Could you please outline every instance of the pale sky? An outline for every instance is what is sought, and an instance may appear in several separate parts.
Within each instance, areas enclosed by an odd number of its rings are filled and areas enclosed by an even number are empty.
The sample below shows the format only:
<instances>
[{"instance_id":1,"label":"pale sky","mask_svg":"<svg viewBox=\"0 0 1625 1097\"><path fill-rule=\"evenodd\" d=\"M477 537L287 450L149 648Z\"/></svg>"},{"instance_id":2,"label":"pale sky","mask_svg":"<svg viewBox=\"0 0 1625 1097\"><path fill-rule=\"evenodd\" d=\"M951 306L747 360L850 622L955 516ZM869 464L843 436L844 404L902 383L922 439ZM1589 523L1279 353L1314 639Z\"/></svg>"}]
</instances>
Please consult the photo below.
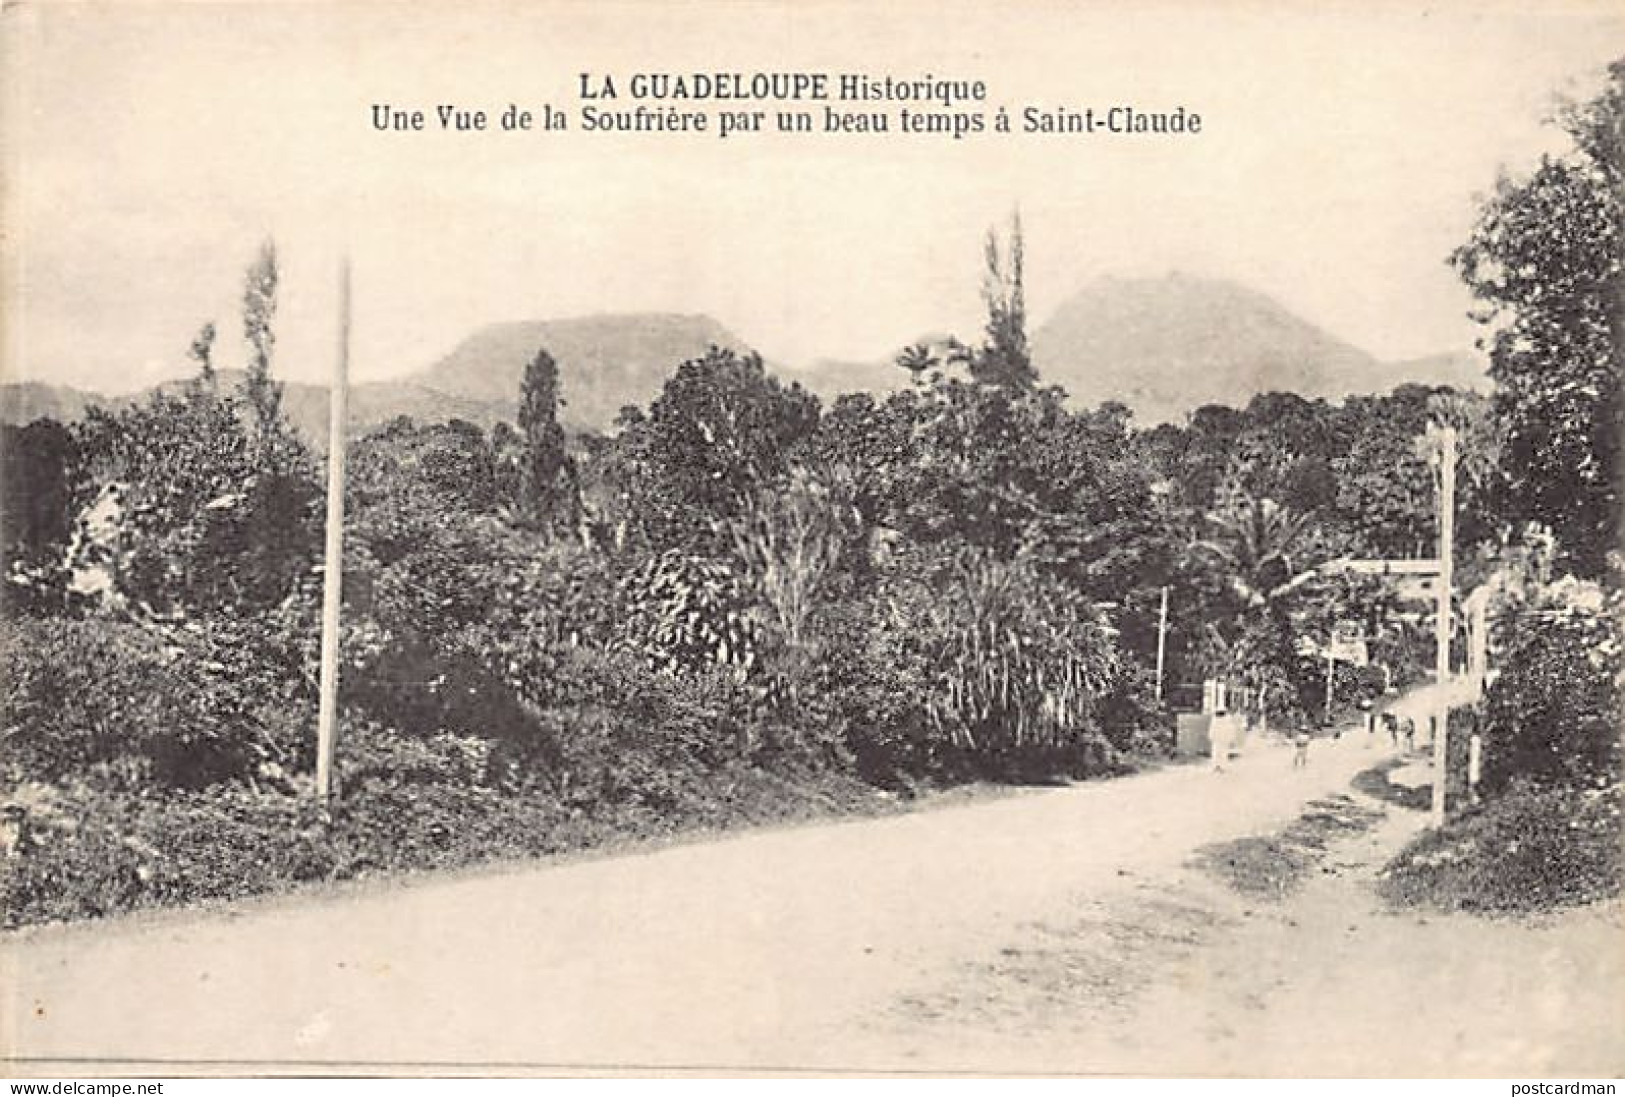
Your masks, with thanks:
<instances>
[{"instance_id":1,"label":"pale sky","mask_svg":"<svg viewBox=\"0 0 1625 1097\"><path fill-rule=\"evenodd\" d=\"M926 331L977 336L981 236L1019 203L1027 231L1029 309L1035 324L1094 276L1182 271L1240 280L1380 358L1470 347L1469 298L1445 263L1501 165L1522 168L1561 139L1542 123L1559 91L1586 93L1625 46L1625 8L1615 3L912 3L756 2L605 5L582 2L518 4L16 4L5 6L6 269L3 374L118 393L185 371L185 349L204 320L218 322L226 365L239 358L241 273L264 236L277 239L284 274L277 371L289 379L321 380L333 359L336 264L347 250L356 268L354 375L367 380L421 369L485 322L652 310L710 314L776 362L879 358ZM1015 134L1005 137L619 136L591 133L384 134L370 130L369 106L561 107L576 120L578 72L640 72L799 70L986 80L988 105L1196 110L1204 118L1201 136L1170 140Z\"/></svg>"}]
</instances>

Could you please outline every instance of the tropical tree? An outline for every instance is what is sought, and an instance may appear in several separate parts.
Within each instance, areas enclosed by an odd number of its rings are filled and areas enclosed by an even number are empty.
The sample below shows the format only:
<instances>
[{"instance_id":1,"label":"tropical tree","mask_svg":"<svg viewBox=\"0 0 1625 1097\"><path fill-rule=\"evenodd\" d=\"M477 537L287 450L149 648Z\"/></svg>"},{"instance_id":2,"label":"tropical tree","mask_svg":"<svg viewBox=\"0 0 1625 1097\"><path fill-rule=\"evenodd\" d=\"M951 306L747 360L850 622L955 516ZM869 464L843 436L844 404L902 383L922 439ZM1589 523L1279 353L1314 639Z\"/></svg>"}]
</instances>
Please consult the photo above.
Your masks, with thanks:
<instances>
[{"instance_id":1,"label":"tropical tree","mask_svg":"<svg viewBox=\"0 0 1625 1097\"><path fill-rule=\"evenodd\" d=\"M281 412L282 386L270 376L276 339L274 330L279 280L278 258L274 242L266 240L245 274L242 301L243 332L248 348L247 370L243 386L245 396L260 435L265 438L274 435ZM211 325L205 329L209 339L205 343L202 332L194 346L205 380L212 376L212 363L209 354L213 341L213 330Z\"/></svg>"},{"instance_id":2,"label":"tropical tree","mask_svg":"<svg viewBox=\"0 0 1625 1097\"><path fill-rule=\"evenodd\" d=\"M1120 667L1112 630L1103 612L1073 589L1021 558L1005 561L979 548L929 552L932 564L916 574L897 576L878 603L879 618L872 627L878 636L892 638L897 661L920 668L917 703L922 703L932 725L955 748L988 757L1019 751L1079 745L1096 730L1095 707L1113 685Z\"/></svg>"},{"instance_id":3,"label":"tropical tree","mask_svg":"<svg viewBox=\"0 0 1625 1097\"><path fill-rule=\"evenodd\" d=\"M1625 371L1625 236L1625 57L1609 66L1606 89L1589 102L1568 105L1558 117L1574 144L1565 156L1546 156L1526 177L1503 176L1484 205L1472 236L1451 259L1484 308L1476 317L1490 329L1482 342L1490 353L1495 410L1504 428L1501 505L1509 520L1541 522L1554 530L1571 567L1582 575L1602 576L1607 553L1619 545L1621 499L1619 490L1622 375Z\"/></svg>"},{"instance_id":4,"label":"tropical tree","mask_svg":"<svg viewBox=\"0 0 1625 1097\"><path fill-rule=\"evenodd\" d=\"M578 503L578 490L574 465L566 451L564 431L556 416L560 401L557 364L545 349L539 349L525 369L521 385L518 420L522 443L520 462L521 511L529 520L544 526L570 523L574 519Z\"/></svg>"},{"instance_id":5,"label":"tropical tree","mask_svg":"<svg viewBox=\"0 0 1625 1097\"><path fill-rule=\"evenodd\" d=\"M216 326L211 320L202 326L189 347L188 356L197 364L199 372L196 382L207 387L212 387L216 378L216 372L213 360L213 350L217 335Z\"/></svg>"},{"instance_id":6,"label":"tropical tree","mask_svg":"<svg viewBox=\"0 0 1625 1097\"><path fill-rule=\"evenodd\" d=\"M1300 706L1295 702L1301 693L1298 646L1315 631L1297 612L1321 579L1318 570L1307 561L1314 551L1312 513L1295 511L1267 498L1241 498L1222 511L1206 516L1204 535L1192 543L1187 562L1199 582L1218 583L1223 594L1211 604L1206 658L1210 671L1227 673L1249 688L1260 711L1277 713Z\"/></svg>"},{"instance_id":7,"label":"tropical tree","mask_svg":"<svg viewBox=\"0 0 1625 1097\"><path fill-rule=\"evenodd\" d=\"M942 360L930 345L923 343L915 343L904 348L899 352L894 361L897 366L907 371L915 384L920 384L930 372L941 365Z\"/></svg>"},{"instance_id":8,"label":"tropical tree","mask_svg":"<svg viewBox=\"0 0 1625 1097\"><path fill-rule=\"evenodd\" d=\"M157 391L148 400L113 413L95 409L75 428L76 476L91 494L117 487L115 568L119 593L159 611L205 609L255 610L280 601L307 567L315 544L316 467L313 456L281 412L281 385L271 377L278 278L275 246L267 241L244 276L243 329L251 354L241 396L220 393L214 383L214 325L205 325L191 343L190 355L200 371L178 395Z\"/></svg>"},{"instance_id":9,"label":"tropical tree","mask_svg":"<svg viewBox=\"0 0 1625 1097\"><path fill-rule=\"evenodd\" d=\"M110 414L95 410L75 431L79 478L98 487L120 484L117 583L123 595L161 611L191 607L264 606L281 599L297 576L307 570L316 542L315 506L318 495L314 462L297 437L278 420L269 436L251 434L237 400L197 386L177 397L156 392L147 402Z\"/></svg>"},{"instance_id":10,"label":"tropical tree","mask_svg":"<svg viewBox=\"0 0 1625 1097\"><path fill-rule=\"evenodd\" d=\"M1295 512L1267 498L1243 499L1229 509L1209 515L1207 535L1193 543L1194 551L1210 554L1222 564L1229 587L1246 611L1274 615L1284 611L1286 597L1315 577L1315 568L1304 568L1303 543L1312 517L1308 512Z\"/></svg>"},{"instance_id":11,"label":"tropical tree","mask_svg":"<svg viewBox=\"0 0 1625 1097\"><path fill-rule=\"evenodd\" d=\"M856 509L826 483L799 466L791 471L788 483L780 489L761 491L748 500L742 513L725 524L736 557L772 614L773 622L789 648L798 649L805 643L808 622L814 610L816 597L861 529Z\"/></svg>"},{"instance_id":12,"label":"tropical tree","mask_svg":"<svg viewBox=\"0 0 1625 1097\"><path fill-rule=\"evenodd\" d=\"M970 363L972 378L980 382L1018 390L1029 389L1037 385L1038 375L1032 363L1027 336L1024 284L1024 240L1018 211L1013 215L1007 241L1002 246L995 230L989 230L984 249L985 266L982 293L987 312L984 343Z\"/></svg>"},{"instance_id":13,"label":"tropical tree","mask_svg":"<svg viewBox=\"0 0 1625 1097\"><path fill-rule=\"evenodd\" d=\"M621 431L597 471L614 481L618 505L627 511L649 545L661 548L694 545L716 546L720 523L738 516L755 492L783 481L797 448L806 444L816 431L820 415L819 400L796 384L786 385L767 373L759 356L713 347L704 356L682 363L646 412L623 417Z\"/></svg>"}]
</instances>

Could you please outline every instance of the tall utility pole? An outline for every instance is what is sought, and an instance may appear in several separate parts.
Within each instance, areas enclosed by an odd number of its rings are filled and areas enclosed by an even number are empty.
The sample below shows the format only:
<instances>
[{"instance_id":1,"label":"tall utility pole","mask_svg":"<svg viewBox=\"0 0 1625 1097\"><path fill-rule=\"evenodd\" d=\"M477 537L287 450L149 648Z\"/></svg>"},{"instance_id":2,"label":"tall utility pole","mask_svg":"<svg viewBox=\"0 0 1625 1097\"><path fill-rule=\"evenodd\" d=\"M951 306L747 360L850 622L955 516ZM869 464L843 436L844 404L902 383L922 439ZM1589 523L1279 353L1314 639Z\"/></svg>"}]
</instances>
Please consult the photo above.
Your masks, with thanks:
<instances>
[{"instance_id":1,"label":"tall utility pole","mask_svg":"<svg viewBox=\"0 0 1625 1097\"><path fill-rule=\"evenodd\" d=\"M336 722L339 657L339 632L342 595L342 557L347 409L347 383L351 303L349 260L341 262L339 286L339 338L330 395L330 422L320 679L320 694L316 780L316 794L324 805L331 799Z\"/></svg>"},{"instance_id":2,"label":"tall utility pole","mask_svg":"<svg viewBox=\"0 0 1625 1097\"><path fill-rule=\"evenodd\" d=\"M1324 705L1324 723L1330 725L1332 717L1335 671L1335 655L1328 644L1327 656Z\"/></svg>"},{"instance_id":3,"label":"tall utility pole","mask_svg":"<svg viewBox=\"0 0 1625 1097\"><path fill-rule=\"evenodd\" d=\"M1438 560L1436 638L1435 733L1433 747L1434 773L1431 806L1431 823L1441 827L1445 821L1445 804L1447 779L1450 658L1452 615L1453 549L1457 433L1454 427L1445 426L1436 430L1440 474L1438 500Z\"/></svg>"},{"instance_id":4,"label":"tall utility pole","mask_svg":"<svg viewBox=\"0 0 1625 1097\"><path fill-rule=\"evenodd\" d=\"M1165 584L1161 589L1156 658L1156 698L1159 702L1163 699L1164 685L1165 647L1169 595L1168 588Z\"/></svg>"}]
</instances>

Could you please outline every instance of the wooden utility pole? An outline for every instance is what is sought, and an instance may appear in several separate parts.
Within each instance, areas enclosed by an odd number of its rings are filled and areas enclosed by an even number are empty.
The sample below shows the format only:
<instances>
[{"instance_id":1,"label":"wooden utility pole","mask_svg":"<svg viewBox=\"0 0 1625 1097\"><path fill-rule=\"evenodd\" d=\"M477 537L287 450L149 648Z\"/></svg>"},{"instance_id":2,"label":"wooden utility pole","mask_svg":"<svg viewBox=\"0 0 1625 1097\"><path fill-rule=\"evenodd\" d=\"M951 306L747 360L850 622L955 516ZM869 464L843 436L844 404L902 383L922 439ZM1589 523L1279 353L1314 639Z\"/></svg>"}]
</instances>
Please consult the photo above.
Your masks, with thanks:
<instances>
[{"instance_id":1,"label":"wooden utility pole","mask_svg":"<svg viewBox=\"0 0 1625 1097\"><path fill-rule=\"evenodd\" d=\"M1164 585L1161 590L1156 658L1156 698L1159 702L1163 699L1164 687L1165 649L1169 595L1168 587Z\"/></svg>"},{"instance_id":2,"label":"wooden utility pole","mask_svg":"<svg viewBox=\"0 0 1625 1097\"><path fill-rule=\"evenodd\" d=\"M1327 655L1324 706L1324 715L1323 722L1329 725L1332 719L1335 669L1335 655L1328 644Z\"/></svg>"},{"instance_id":3,"label":"wooden utility pole","mask_svg":"<svg viewBox=\"0 0 1625 1097\"><path fill-rule=\"evenodd\" d=\"M1452 625L1453 540L1457 437L1455 428L1446 426L1436 430L1440 474L1438 500L1438 558L1436 638L1435 731L1433 750L1434 773L1431 806L1431 823L1441 827L1445 821L1448 749L1450 650Z\"/></svg>"},{"instance_id":4,"label":"wooden utility pole","mask_svg":"<svg viewBox=\"0 0 1625 1097\"><path fill-rule=\"evenodd\" d=\"M331 799L336 734L340 620L342 596L342 558L347 410L347 383L351 303L349 259L341 263L339 287L339 338L330 395L330 421L320 680L320 694L316 778L316 794L324 805Z\"/></svg>"}]
</instances>

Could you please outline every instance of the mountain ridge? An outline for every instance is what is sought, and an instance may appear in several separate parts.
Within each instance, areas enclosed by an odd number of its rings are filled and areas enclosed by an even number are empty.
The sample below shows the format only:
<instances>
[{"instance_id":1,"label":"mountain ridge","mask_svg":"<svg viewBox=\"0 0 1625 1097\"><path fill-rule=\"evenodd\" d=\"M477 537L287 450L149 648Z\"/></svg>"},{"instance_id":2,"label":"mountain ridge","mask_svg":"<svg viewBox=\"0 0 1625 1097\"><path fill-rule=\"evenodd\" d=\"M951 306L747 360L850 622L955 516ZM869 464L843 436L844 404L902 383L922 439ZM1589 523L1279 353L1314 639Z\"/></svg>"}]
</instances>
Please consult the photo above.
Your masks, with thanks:
<instances>
[{"instance_id":1,"label":"mountain ridge","mask_svg":"<svg viewBox=\"0 0 1625 1097\"><path fill-rule=\"evenodd\" d=\"M1031 332L1032 355L1044 384L1060 385L1079 406L1113 399L1131 406L1140 425L1176 420L1205 403L1241 406L1261 391L1292 391L1309 398L1384 392L1406 382L1486 389L1482 358L1459 350L1387 363L1305 321L1270 296L1234 281L1177 272L1150 278L1103 277L1085 284ZM485 427L516 418L520 378L538 349L546 348L560 366L561 421L571 431L609 430L624 405L647 406L679 363L702 355L713 345L745 353L747 342L705 313L602 313L551 320L511 320L482 325L424 368L398 378L357 384L350 391L351 429L358 433L403 414L426 421L462 418ZM907 387L907 377L889 358L867 362L824 358L800 367L769 367L782 381L799 383L828 402L843 391L866 391L880 395ZM150 394L111 397L37 380L0 385L0 421L19 424L40 416L76 420L93 407L117 409ZM327 437L327 388L321 384L284 382L284 401L291 421L315 442ZM153 388L172 390L182 382L171 380Z\"/></svg>"}]
</instances>

